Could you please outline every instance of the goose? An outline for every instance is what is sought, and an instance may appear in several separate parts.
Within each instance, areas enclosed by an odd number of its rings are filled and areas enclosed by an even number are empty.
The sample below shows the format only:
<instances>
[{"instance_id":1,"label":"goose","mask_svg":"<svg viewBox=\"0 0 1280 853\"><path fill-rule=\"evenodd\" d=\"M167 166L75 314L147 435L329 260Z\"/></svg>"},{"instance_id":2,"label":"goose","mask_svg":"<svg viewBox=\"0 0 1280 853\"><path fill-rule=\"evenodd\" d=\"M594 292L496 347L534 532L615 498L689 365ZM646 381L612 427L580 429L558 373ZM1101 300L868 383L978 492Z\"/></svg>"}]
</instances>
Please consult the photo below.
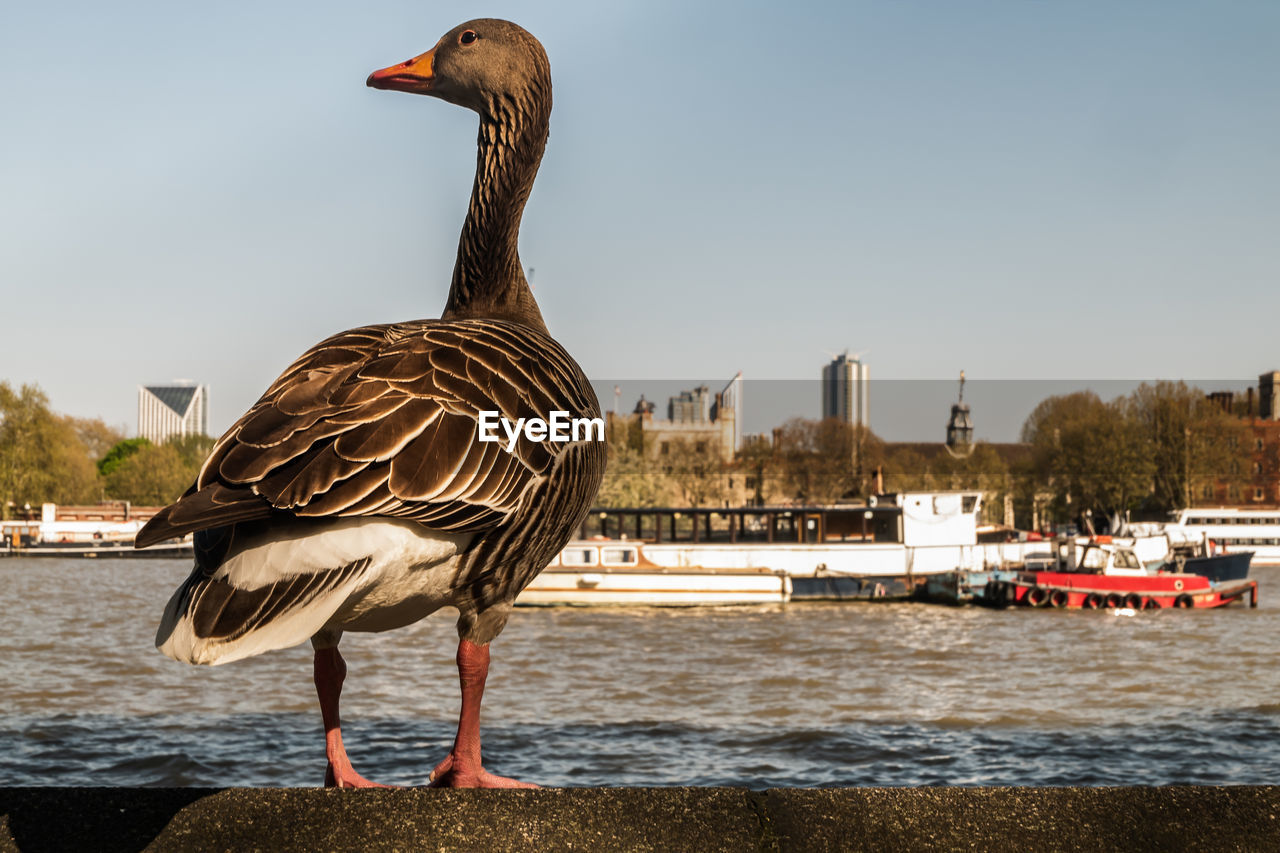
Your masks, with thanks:
<instances>
[{"instance_id":1,"label":"goose","mask_svg":"<svg viewBox=\"0 0 1280 853\"><path fill-rule=\"evenodd\" d=\"M456 787L535 787L488 772L481 764L480 707L490 660L489 643L502 631L517 595L565 545L588 511L603 476L605 456L598 400L580 367L550 335L528 285L517 250L518 228L548 137L551 91L549 62L541 44L520 26L497 19L476 19L453 28L428 52L368 76L372 88L430 95L479 114L477 169L442 318L360 327L336 334L303 353L216 443L193 485L138 532L136 547L193 533L194 570L167 602L155 643L166 656L193 664L220 664L310 640L314 649L313 675L325 732L328 787L374 786L353 768L342 742L339 699L347 668L337 648L344 632L378 632L409 625L444 607L456 608L461 706L454 746L428 776L430 785ZM509 441L478 440L483 418L544 419L555 414L601 428L562 435L571 441L538 441L542 431L526 429Z\"/></svg>"}]
</instances>

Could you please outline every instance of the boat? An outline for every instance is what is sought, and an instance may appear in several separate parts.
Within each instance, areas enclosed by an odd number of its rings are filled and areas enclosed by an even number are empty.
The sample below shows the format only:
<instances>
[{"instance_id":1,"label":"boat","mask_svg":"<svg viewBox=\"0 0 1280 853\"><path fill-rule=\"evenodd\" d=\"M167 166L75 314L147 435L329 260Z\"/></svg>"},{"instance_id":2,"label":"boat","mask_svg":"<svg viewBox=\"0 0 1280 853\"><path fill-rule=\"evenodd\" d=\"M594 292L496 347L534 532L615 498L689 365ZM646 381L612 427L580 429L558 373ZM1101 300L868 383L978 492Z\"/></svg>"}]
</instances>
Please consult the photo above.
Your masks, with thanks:
<instances>
[{"instance_id":1,"label":"boat","mask_svg":"<svg viewBox=\"0 0 1280 853\"><path fill-rule=\"evenodd\" d=\"M1182 572L1203 575L1212 582L1223 583L1247 579L1255 554L1251 551L1228 551L1210 539L1186 544L1173 543L1168 558L1159 569L1168 572Z\"/></svg>"},{"instance_id":2,"label":"boat","mask_svg":"<svg viewBox=\"0 0 1280 853\"><path fill-rule=\"evenodd\" d=\"M976 531L982 500L980 492L912 492L874 496L866 505L745 507L737 508L597 508L591 512L576 538L518 598L516 604L739 604L796 601L903 600L918 597L929 577L955 570L958 566L977 568L1023 560L1026 543L979 544Z\"/></svg>"},{"instance_id":3,"label":"boat","mask_svg":"<svg viewBox=\"0 0 1280 853\"><path fill-rule=\"evenodd\" d=\"M663 566L649 557L646 543L626 541L596 541L572 541L546 569L523 590L515 602L519 606L713 606L783 604L791 598L791 584L787 574L765 567L743 568L711 568L704 566Z\"/></svg>"},{"instance_id":4,"label":"boat","mask_svg":"<svg viewBox=\"0 0 1280 853\"><path fill-rule=\"evenodd\" d=\"M111 502L92 506L60 506L49 502L42 505L39 518L0 521L0 539L4 544L0 556L74 558L182 558L194 555L190 537L135 550L134 539L139 529L156 512L156 508L134 508L127 502Z\"/></svg>"},{"instance_id":5,"label":"boat","mask_svg":"<svg viewBox=\"0 0 1280 853\"><path fill-rule=\"evenodd\" d=\"M1208 540L1218 550L1236 551L1247 550L1253 552L1253 564L1263 566L1280 566L1280 509L1252 509L1225 507L1201 507L1184 509L1175 513L1173 523L1168 527L1182 530L1188 538Z\"/></svg>"},{"instance_id":6,"label":"boat","mask_svg":"<svg viewBox=\"0 0 1280 853\"><path fill-rule=\"evenodd\" d=\"M10 544L0 551L0 556L19 557L48 557L68 559L125 558L159 558L164 559L189 558L193 556L193 545L189 537L182 541L167 542L137 550L131 540L124 542L107 541L95 542L38 542L16 545Z\"/></svg>"},{"instance_id":7,"label":"boat","mask_svg":"<svg viewBox=\"0 0 1280 853\"><path fill-rule=\"evenodd\" d=\"M1016 581L1019 572L1009 569L983 569L979 570L958 570L931 576L927 579L923 595L925 601L956 606L968 604L989 604L995 596L998 585Z\"/></svg>"},{"instance_id":8,"label":"boat","mask_svg":"<svg viewBox=\"0 0 1280 853\"><path fill-rule=\"evenodd\" d=\"M1110 542L1091 540L1076 548L1064 548L1066 558L1050 568L1018 572L1013 580L1000 581L987 588L983 603L993 606L1020 605L1024 606L1075 609L1200 609L1222 607L1248 597L1250 608L1258 604L1258 582L1247 578L1247 558L1244 578L1216 581L1204 574L1176 570L1177 563L1169 563L1155 571L1143 565L1131 547Z\"/></svg>"}]
</instances>

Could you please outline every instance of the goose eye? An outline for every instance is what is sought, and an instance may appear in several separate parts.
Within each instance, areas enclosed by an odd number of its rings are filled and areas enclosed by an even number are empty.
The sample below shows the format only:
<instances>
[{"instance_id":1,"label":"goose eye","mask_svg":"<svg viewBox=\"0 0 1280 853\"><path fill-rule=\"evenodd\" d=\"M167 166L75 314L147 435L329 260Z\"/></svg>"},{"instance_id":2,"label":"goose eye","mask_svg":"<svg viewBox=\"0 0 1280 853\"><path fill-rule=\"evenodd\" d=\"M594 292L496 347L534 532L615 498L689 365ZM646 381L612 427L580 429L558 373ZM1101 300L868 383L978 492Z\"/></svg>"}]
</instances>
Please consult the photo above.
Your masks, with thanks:
<instances>
[{"instance_id":1,"label":"goose eye","mask_svg":"<svg viewBox=\"0 0 1280 853\"><path fill-rule=\"evenodd\" d=\"M459 39L459 43L464 46L472 44L478 40L479 36L475 31L467 30L460 34Z\"/></svg>"}]
</instances>

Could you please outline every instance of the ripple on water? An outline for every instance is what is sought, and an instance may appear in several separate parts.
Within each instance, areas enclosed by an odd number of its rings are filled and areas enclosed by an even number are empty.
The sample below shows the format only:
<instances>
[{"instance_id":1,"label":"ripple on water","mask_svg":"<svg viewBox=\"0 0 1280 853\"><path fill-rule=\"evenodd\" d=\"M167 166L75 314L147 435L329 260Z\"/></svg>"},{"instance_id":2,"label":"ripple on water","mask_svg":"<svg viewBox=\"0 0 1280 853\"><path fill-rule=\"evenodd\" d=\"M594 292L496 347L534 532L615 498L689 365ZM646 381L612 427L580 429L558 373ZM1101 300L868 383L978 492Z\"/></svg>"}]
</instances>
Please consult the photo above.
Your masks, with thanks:
<instances>
[{"instance_id":1,"label":"ripple on water","mask_svg":"<svg viewBox=\"0 0 1280 853\"><path fill-rule=\"evenodd\" d=\"M1261 608L1116 617L1111 614L820 604L754 609L517 610L495 647L486 705L486 760L496 771L554 785L819 785L1275 783L1280 737L1280 685L1272 663L1280 649L1280 609L1271 606L1280 572L1260 569ZM165 660L152 649L155 620L187 569L180 561L2 561L0 598L23 601L0 628L0 682L7 686L0 722L0 784L187 785L314 785L323 774L323 744L306 646L215 668L192 668ZM348 635L342 646L350 667L343 707L346 739L357 767L386 782L418 785L451 744L457 705L453 620L447 614L383 636Z\"/></svg>"}]
</instances>

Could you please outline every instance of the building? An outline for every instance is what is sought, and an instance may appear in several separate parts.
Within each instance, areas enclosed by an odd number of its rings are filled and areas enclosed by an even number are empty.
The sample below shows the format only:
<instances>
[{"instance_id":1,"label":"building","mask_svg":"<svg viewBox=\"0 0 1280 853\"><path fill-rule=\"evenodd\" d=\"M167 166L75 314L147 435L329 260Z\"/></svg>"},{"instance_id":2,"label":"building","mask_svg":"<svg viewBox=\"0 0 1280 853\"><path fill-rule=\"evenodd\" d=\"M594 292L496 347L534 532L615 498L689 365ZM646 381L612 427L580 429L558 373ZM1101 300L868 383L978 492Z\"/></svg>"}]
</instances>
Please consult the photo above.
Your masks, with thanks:
<instances>
[{"instance_id":1,"label":"building","mask_svg":"<svg viewBox=\"0 0 1280 853\"><path fill-rule=\"evenodd\" d=\"M628 432L629 442L651 459L660 460L687 446L698 454L707 454L722 462L732 462L741 444L741 391L742 377L740 372L719 392L712 394L705 385L668 397L667 420L655 418L656 405L642 395L629 415L609 414L610 429L622 429Z\"/></svg>"},{"instance_id":2,"label":"building","mask_svg":"<svg viewBox=\"0 0 1280 853\"><path fill-rule=\"evenodd\" d=\"M668 420L673 423L686 425L709 424L711 420L711 410L712 402L708 386L702 385L697 388L680 392L678 396L670 397L668 403Z\"/></svg>"},{"instance_id":3,"label":"building","mask_svg":"<svg viewBox=\"0 0 1280 853\"><path fill-rule=\"evenodd\" d=\"M1280 421L1280 371L1272 371L1259 376L1259 419L1265 421Z\"/></svg>"},{"instance_id":4,"label":"building","mask_svg":"<svg viewBox=\"0 0 1280 853\"><path fill-rule=\"evenodd\" d=\"M609 434L626 434L626 443L641 453L647 462L663 474L687 484L694 479L716 484L698 488L711 503L737 505L743 501L742 480L729 469L742 442L741 427L742 376L739 372L721 391L714 394L705 386L683 391L667 400L667 420L655 417L656 404L641 397L630 414L621 415L610 412L607 421ZM673 492L663 499L676 504L691 500L690 495Z\"/></svg>"},{"instance_id":5,"label":"building","mask_svg":"<svg viewBox=\"0 0 1280 853\"><path fill-rule=\"evenodd\" d=\"M869 428L869 367L861 362L859 356L850 357L847 350L822 368L822 418L838 418L844 422Z\"/></svg>"},{"instance_id":6,"label":"building","mask_svg":"<svg viewBox=\"0 0 1280 853\"><path fill-rule=\"evenodd\" d=\"M1214 483L1199 484L1191 504L1201 506L1215 505L1254 508L1280 508L1280 371L1270 371L1259 376L1256 403L1253 389L1249 389L1241 402L1233 392L1215 392L1206 396L1225 411L1236 413L1243 428L1241 459L1233 463L1234 469Z\"/></svg>"},{"instance_id":7,"label":"building","mask_svg":"<svg viewBox=\"0 0 1280 853\"><path fill-rule=\"evenodd\" d=\"M138 396L138 435L158 444L162 443L175 436L208 435L208 386L185 382L178 382L168 385L140 386Z\"/></svg>"},{"instance_id":8,"label":"building","mask_svg":"<svg viewBox=\"0 0 1280 853\"><path fill-rule=\"evenodd\" d=\"M740 443L740 373L721 391L713 395L705 385L683 391L668 399L667 420L654 419L654 404L641 397L632 415L633 421L639 432L640 444L647 456L660 461L674 452L678 445L685 445L698 454L707 454L723 462L732 462Z\"/></svg>"}]
</instances>

